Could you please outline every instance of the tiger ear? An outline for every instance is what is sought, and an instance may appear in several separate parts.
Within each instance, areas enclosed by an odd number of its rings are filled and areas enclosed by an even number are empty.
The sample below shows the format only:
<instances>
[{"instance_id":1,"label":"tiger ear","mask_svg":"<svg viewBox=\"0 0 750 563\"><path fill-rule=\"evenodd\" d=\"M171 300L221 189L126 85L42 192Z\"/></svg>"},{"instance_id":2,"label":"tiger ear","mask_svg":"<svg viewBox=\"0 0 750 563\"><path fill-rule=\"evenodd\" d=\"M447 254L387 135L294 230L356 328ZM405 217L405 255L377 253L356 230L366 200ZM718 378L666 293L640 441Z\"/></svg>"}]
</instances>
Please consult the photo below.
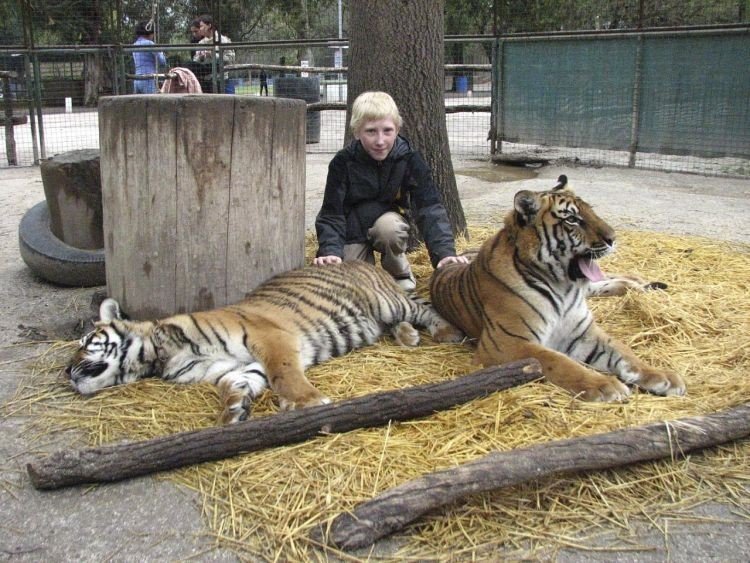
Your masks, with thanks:
<instances>
[{"instance_id":1,"label":"tiger ear","mask_svg":"<svg viewBox=\"0 0 750 563\"><path fill-rule=\"evenodd\" d=\"M524 226L529 223L536 213L539 211L540 207L538 196L536 193L528 190L524 190L516 193L514 200L514 207L517 214L518 221L520 226Z\"/></svg>"},{"instance_id":2,"label":"tiger ear","mask_svg":"<svg viewBox=\"0 0 750 563\"><path fill-rule=\"evenodd\" d=\"M111 322L114 320L122 320L122 314L118 302L110 297L101 302L99 313L101 322Z\"/></svg>"},{"instance_id":3,"label":"tiger ear","mask_svg":"<svg viewBox=\"0 0 750 563\"><path fill-rule=\"evenodd\" d=\"M568 181L568 179L566 175L560 175L558 178L557 183L553 187L551 191L556 191L565 189L567 185Z\"/></svg>"}]
</instances>

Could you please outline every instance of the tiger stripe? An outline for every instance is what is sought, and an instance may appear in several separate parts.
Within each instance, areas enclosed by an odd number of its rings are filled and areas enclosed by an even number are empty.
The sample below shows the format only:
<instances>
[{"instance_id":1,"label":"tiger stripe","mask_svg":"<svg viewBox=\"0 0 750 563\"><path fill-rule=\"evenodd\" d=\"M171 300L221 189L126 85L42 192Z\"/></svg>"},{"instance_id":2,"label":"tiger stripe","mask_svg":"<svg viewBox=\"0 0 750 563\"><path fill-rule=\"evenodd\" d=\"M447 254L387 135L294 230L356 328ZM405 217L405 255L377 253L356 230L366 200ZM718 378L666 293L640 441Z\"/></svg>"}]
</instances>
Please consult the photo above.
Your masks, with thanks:
<instances>
[{"instance_id":1,"label":"tiger stripe","mask_svg":"<svg viewBox=\"0 0 750 563\"><path fill-rule=\"evenodd\" d=\"M612 339L598 327L586 303L586 296L593 293L616 294L636 284L627 275L605 281L587 279L584 269L593 277L593 261L614 250L614 231L582 199L563 187L568 180L561 176L556 189L544 192L519 191L515 196L513 210L506 215L502 229L483 243L471 264L446 267L434 273L430 285L431 300L439 313L477 342L475 360L479 363L501 363L531 356L541 361L547 379L588 400L621 400L629 396L630 390L615 378L602 375L582 365L613 374L626 383L634 383L654 393L679 395L685 392L684 382L677 374L652 368L638 359L627 346Z\"/></svg>"},{"instance_id":2,"label":"tiger stripe","mask_svg":"<svg viewBox=\"0 0 750 563\"><path fill-rule=\"evenodd\" d=\"M388 273L365 262L347 262L339 265L303 268L280 274L255 289L243 301L215 310L178 315L152 322L131 322L120 318L118 305L110 299L102 303L100 326L82 341L67 370L74 388L84 395L115 384L129 383L147 375L156 375L176 383L208 381L218 385L224 406L220 418L221 422L235 422L248 416L252 400L267 386L277 393L282 409L296 408L329 402L303 375L307 367L372 343L389 328L398 341L414 345L417 334L410 325L428 328L436 339L459 340L463 335L446 323L428 304L405 295Z\"/></svg>"}]
</instances>

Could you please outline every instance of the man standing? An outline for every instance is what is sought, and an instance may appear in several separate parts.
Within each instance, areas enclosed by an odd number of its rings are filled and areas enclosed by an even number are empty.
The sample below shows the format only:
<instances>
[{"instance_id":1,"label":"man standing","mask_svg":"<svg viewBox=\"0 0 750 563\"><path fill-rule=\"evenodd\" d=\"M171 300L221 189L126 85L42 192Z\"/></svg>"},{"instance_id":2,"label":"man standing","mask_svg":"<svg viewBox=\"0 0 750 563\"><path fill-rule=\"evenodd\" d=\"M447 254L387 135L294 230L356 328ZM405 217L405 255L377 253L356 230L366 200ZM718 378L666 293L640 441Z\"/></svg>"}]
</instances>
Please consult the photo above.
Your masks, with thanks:
<instances>
[{"instance_id":1,"label":"man standing","mask_svg":"<svg viewBox=\"0 0 750 563\"><path fill-rule=\"evenodd\" d=\"M132 54L134 62L136 75L154 75L157 71L158 65L167 66L167 61L163 52L145 51L134 51ZM154 46L154 41L153 22L141 22L136 25L136 37L135 46ZM134 79L134 92L137 94L149 94L157 92L155 76L150 78L138 79Z\"/></svg>"}]
</instances>

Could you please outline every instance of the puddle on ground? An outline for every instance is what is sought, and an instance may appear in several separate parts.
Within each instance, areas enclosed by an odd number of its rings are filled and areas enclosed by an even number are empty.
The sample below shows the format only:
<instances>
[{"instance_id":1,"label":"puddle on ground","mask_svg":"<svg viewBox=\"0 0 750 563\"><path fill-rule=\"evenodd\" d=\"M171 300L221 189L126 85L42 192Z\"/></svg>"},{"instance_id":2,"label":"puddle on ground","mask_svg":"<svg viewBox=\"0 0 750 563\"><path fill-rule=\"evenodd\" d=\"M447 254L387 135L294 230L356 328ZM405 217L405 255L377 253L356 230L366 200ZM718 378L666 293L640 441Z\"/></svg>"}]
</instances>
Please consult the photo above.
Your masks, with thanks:
<instances>
[{"instance_id":1,"label":"puddle on ground","mask_svg":"<svg viewBox=\"0 0 750 563\"><path fill-rule=\"evenodd\" d=\"M535 178L538 170L523 166L514 166L487 162L481 167L460 169L455 171L455 174L473 177L488 182L509 182Z\"/></svg>"}]
</instances>

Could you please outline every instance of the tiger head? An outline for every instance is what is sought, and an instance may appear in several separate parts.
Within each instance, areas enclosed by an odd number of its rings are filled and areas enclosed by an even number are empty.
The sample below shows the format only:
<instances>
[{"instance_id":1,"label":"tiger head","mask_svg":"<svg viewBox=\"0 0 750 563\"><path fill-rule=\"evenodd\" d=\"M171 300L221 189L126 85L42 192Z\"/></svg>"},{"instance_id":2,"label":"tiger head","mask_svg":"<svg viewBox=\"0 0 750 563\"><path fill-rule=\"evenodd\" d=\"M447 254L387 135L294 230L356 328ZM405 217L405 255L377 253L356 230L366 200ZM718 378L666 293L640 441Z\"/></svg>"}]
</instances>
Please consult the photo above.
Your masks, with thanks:
<instances>
[{"instance_id":1,"label":"tiger head","mask_svg":"<svg viewBox=\"0 0 750 563\"><path fill-rule=\"evenodd\" d=\"M156 360L154 348L149 337L154 327L154 323L123 320L119 305L114 299L108 298L103 301L100 307L100 319L95 324L95 329L81 338L79 345L65 371L74 390L83 395L88 395L108 387L132 382L154 373Z\"/></svg>"},{"instance_id":2,"label":"tiger head","mask_svg":"<svg viewBox=\"0 0 750 563\"><path fill-rule=\"evenodd\" d=\"M573 281L584 280L601 281L604 277L595 260L613 252L615 247L615 234L613 229L594 212L591 206L566 188L567 176L561 175L552 190L541 192L521 191L516 194L514 200L514 210L506 219L506 227L522 260L527 263L535 262L545 269L552 268Z\"/></svg>"}]
</instances>

